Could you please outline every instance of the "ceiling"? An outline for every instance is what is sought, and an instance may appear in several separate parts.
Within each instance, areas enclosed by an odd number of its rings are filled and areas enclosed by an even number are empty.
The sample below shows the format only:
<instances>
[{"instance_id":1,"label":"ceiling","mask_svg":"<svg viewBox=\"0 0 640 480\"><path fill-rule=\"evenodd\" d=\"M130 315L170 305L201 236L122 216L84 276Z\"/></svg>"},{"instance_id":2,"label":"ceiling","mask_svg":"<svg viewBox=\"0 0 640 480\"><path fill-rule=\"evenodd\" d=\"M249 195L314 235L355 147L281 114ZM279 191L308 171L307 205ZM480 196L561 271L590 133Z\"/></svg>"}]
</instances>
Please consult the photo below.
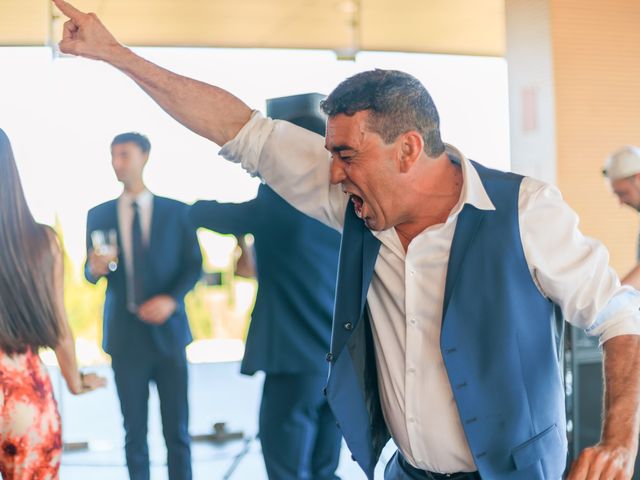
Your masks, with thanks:
<instances>
[{"instance_id":1,"label":"ceiling","mask_svg":"<svg viewBox=\"0 0 640 480\"><path fill-rule=\"evenodd\" d=\"M505 54L504 0L210 0L75 0L74 4L82 10L95 12L122 43L138 46L182 46L333 49L348 56L358 50L401 51L500 56ZM49 0L0 0L0 45L44 45L50 42L50 30L55 38L60 35L62 19L54 20L59 13L51 7Z\"/></svg>"}]
</instances>

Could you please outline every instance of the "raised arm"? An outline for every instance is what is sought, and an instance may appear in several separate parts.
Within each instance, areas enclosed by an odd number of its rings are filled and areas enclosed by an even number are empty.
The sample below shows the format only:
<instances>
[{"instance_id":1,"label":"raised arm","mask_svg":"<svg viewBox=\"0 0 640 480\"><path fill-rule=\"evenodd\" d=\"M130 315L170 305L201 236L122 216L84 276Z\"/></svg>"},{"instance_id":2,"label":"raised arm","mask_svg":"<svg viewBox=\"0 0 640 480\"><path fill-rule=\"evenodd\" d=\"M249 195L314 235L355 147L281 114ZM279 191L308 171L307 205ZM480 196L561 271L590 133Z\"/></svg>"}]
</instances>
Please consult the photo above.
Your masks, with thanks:
<instances>
[{"instance_id":1,"label":"raised arm","mask_svg":"<svg viewBox=\"0 0 640 480\"><path fill-rule=\"evenodd\" d=\"M62 52L105 61L128 75L170 115L189 129L224 147L220 154L226 159L240 164L250 173L257 174L281 196L299 210L337 229L341 229L348 198L338 185L330 185L329 157L324 147L324 139L319 135L285 121L273 121L254 114L245 103L223 89L173 73L138 56L117 41L95 14L82 12L63 0L51 0L70 19L65 24L60 48Z\"/></svg>"},{"instance_id":2,"label":"raised arm","mask_svg":"<svg viewBox=\"0 0 640 480\"><path fill-rule=\"evenodd\" d=\"M250 117L251 110L244 102L223 89L173 73L140 57L118 42L106 28L95 14L82 12L64 0L52 0L62 13L70 19L64 24L63 38L59 45L62 52L107 62L120 70L131 78L147 93L170 115L192 131L221 145L233 138Z\"/></svg>"}]
</instances>

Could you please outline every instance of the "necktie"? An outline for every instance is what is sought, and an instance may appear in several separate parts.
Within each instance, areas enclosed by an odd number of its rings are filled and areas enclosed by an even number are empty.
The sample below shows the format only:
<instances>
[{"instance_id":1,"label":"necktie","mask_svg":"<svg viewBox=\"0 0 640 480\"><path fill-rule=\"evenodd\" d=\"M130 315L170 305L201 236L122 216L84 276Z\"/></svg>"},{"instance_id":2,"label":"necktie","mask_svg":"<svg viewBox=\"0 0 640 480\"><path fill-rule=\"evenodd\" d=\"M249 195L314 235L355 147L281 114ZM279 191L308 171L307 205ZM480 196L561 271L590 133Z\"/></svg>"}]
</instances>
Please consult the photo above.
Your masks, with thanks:
<instances>
[{"instance_id":1,"label":"necktie","mask_svg":"<svg viewBox=\"0 0 640 480\"><path fill-rule=\"evenodd\" d=\"M142 232L140 216L140 209L138 204L134 200L132 207L134 211L134 215L132 225L132 264L133 268L132 275L132 290L130 293L130 299L133 303L132 307L135 311L144 302L145 298L144 284L145 262L145 249Z\"/></svg>"}]
</instances>

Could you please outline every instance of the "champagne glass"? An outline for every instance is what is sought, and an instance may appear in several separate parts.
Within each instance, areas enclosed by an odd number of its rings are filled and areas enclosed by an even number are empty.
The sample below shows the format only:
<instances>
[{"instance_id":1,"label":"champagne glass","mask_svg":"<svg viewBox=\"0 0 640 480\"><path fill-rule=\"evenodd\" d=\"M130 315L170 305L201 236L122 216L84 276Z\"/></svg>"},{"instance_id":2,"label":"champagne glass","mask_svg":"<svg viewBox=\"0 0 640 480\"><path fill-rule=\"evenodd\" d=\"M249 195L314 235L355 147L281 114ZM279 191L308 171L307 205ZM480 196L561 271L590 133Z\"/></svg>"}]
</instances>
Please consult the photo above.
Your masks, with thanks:
<instances>
[{"instance_id":1,"label":"champagne glass","mask_svg":"<svg viewBox=\"0 0 640 480\"><path fill-rule=\"evenodd\" d=\"M98 255L104 257L108 260L108 267L111 272L116 271L118 266L118 258L117 233L115 229L108 229L106 230L95 230L91 232L91 239L94 251Z\"/></svg>"}]
</instances>

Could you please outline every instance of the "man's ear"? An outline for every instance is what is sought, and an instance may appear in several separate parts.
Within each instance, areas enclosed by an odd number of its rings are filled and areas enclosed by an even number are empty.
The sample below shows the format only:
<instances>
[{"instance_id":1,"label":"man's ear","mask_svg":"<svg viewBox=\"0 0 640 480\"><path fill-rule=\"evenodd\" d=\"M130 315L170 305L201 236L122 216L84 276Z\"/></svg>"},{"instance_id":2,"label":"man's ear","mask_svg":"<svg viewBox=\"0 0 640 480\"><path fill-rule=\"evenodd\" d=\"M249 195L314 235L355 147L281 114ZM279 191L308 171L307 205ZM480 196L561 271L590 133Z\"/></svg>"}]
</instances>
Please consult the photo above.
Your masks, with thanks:
<instances>
[{"instance_id":1,"label":"man's ear","mask_svg":"<svg viewBox=\"0 0 640 480\"><path fill-rule=\"evenodd\" d=\"M416 131L410 131L401 135L398 141L400 142L399 147L399 164L401 173L407 173L412 168L423 153L424 145L424 141L421 135Z\"/></svg>"}]
</instances>

